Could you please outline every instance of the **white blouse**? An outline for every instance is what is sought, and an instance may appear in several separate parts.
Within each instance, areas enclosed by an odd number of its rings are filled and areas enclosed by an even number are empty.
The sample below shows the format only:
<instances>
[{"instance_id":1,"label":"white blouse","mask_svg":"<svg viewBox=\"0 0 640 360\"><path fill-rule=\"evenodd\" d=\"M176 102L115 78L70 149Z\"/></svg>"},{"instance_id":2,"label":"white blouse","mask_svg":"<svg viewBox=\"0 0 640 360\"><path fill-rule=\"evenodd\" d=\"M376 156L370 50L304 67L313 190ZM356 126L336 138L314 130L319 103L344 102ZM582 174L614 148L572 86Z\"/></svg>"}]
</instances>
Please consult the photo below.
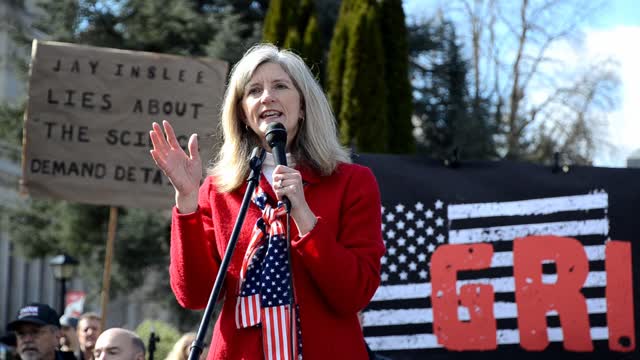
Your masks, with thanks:
<instances>
[{"instance_id":1,"label":"white blouse","mask_svg":"<svg viewBox=\"0 0 640 360\"><path fill-rule=\"evenodd\" d=\"M275 158L272 153L266 151L266 155L263 164L262 168L262 172L270 184L273 186L273 172L276 166L275 162ZM287 166L293 168L295 167L295 160L293 156L289 153L286 154L287 162Z\"/></svg>"}]
</instances>

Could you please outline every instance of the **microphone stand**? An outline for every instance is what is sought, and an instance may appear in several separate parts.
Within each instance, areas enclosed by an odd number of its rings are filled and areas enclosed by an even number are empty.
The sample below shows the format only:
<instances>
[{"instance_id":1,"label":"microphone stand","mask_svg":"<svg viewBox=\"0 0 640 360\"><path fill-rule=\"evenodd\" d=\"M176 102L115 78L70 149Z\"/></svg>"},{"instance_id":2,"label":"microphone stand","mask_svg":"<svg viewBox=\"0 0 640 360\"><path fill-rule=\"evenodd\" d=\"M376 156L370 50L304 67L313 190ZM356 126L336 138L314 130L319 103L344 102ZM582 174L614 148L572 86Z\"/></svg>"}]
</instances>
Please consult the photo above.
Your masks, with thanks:
<instances>
[{"instance_id":1,"label":"microphone stand","mask_svg":"<svg viewBox=\"0 0 640 360\"><path fill-rule=\"evenodd\" d=\"M255 147L252 152L251 158L249 163L251 171L247 180L248 184L230 239L221 264L211 293L194 341L190 349L188 360L198 360L203 350L204 344L204 340L215 304L220 293L229 264L241 229L254 191L259 183L260 175L265 155L265 150L259 147Z\"/></svg>"}]
</instances>

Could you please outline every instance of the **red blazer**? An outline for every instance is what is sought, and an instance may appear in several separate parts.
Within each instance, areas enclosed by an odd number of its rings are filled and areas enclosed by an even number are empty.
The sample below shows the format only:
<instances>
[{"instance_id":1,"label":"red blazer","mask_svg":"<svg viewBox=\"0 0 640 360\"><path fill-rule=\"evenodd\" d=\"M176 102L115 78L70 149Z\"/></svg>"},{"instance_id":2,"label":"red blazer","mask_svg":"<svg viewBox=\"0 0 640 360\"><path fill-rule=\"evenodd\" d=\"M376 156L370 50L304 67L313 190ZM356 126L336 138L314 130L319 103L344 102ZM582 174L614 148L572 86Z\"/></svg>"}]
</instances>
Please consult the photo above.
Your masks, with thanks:
<instances>
[{"instance_id":1,"label":"red blazer","mask_svg":"<svg viewBox=\"0 0 640 360\"><path fill-rule=\"evenodd\" d=\"M309 169L300 167L305 188L305 199L319 220L311 232L300 238L294 220L291 221L292 261L294 285L300 312L304 360L325 359L368 359L367 353L357 315L369 302L380 282L380 260L385 251L381 231L381 208L379 188L370 169L356 164L340 164L332 175L324 177ZM180 215L174 207L172 220L171 241L170 283L177 300L182 306L193 309L203 309L206 305L239 210L247 184L232 193L221 193L217 191L210 176L200 188L199 207L195 213ZM239 273L253 226L261 214L257 206L251 203L223 284L224 304L213 334L208 359L263 359L261 328L236 329L235 312ZM260 186L275 200L275 195L268 181L261 175Z\"/></svg>"}]
</instances>

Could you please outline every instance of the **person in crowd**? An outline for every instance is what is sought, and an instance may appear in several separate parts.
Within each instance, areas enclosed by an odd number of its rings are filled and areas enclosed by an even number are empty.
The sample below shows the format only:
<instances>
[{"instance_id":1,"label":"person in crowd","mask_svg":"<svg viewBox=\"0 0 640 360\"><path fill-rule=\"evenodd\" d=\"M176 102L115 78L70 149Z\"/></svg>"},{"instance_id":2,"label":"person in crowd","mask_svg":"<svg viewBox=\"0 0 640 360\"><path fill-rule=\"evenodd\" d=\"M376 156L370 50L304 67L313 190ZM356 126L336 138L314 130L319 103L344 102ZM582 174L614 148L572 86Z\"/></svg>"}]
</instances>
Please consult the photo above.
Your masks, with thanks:
<instances>
[{"instance_id":1,"label":"person in crowd","mask_svg":"<svg viewBox=\"0 0 640 360\"><path fill-rule=\"evenodd\" d=\"M59 320L61 326L60 349L62 351L69 351L74 353L78 352L80 348L78 339L77 330L78 319L74 317L66 315L62 315Z\"/></svg>"},{"instance_id":2,"label":"person in crowd","mask_svg":"<svg viewBox=\"0 0 640 360\"><path fill-rule=\"evenodd\" d=\"M109 328L100 334L95 344L93 351L95 360L145 360L145 345L141 338L136 334L129 330L121 328Z\"/></svg>"},{"instance_id":3,"label":"person in crowd","mask_svg":"<svg viewBox=\"0 0 640 360\"><path fill-rule=\"evenodd\" d=\"M19 310L18 314L16 319L7 324L6 330L15 332L16 340L17 352L22 360L75 360L72 352L62 352L58 351L60 332L60 325L57 312L48 305L39 303L30 303Z\"/></svg>"},{"instance_id":4,"label":"person in crowd","mask_svg":"<svg viewBox=\"0 0 640 360\"><path fill-rule=\"evenodd\" d=\"M196 337L196 333L192 332L189 332L182 335L179 340L175 343L165 360L187 360L189 356L191 350L191 346ZM207 344L204 344L205 348L198 359L202 359L200 360L206 359L207 352Z\"/></svg>"},{"instance_id":5,"label":"person in crowd","mask_svg":"<svg viewBox=\"0 0 640 360\"><path fill-rule=\"evenodd\" d=\"M16 337L14 332L7 332L1 336L0 337L0 344L5 345L3 346L15 348L16 346Z\"/></svg>"},{"instance_id":6,"label":"person in crowd","mask_svg":"<svg viewBox=\"0 0 640 360\"><path fill-rule=\"evenodd\" d=\"M175 205L172 216L170 259L170 283L178 302L184 307L198 309L205 307L240 208L249 172L249 158L255 146L272 151L264 136L276 121L285 127L287 165L276 164L273 154L267 152L258 186L255 191L225 279L222 310L214 328L208 359L262 359L277 356L286 359L359 359L367 359L367 353L357 315L369 302L380 282L380 260L385 251L381 231L380 194L376 179L369 168L351 163L348 151L338 143L335 119L323 91L302 59L293 53L268 44L260 44L250 48L232 70L225 94L221 116L221 123L224 140L220 152L201 186L202 166L195 133L188 140L188 154L181 148L170 122L153 123L150 135L153 146L151 156L171 181L175 191ZM280 201L286 197L290 202L290 215ZM286 234L287 215L291 218L290 233Z\"/></svg>"},{"instance_id":7,"label":"person in crowd","mask_svg":"<svg viewBox=\"0 0 640 360\"><path fill-rule=\"evenodd\" d=\"M78 321L77 329L77 333L79 346L79 350L75 352L77 360L93 360L93 352L96 340L102 331L101 318L97 313L92 312L88 312L81 315Z\"/></svg>"},{"instance_id":8,"label":"person in crowd","mask_svg":"<svg viewBox=\"0 0 640 360\"><path fill-rule=\"evenodd\" d=\"M0 360L20 360L20 356L18 356L18 352L16 350L16 334L12 331L0 336Z\"/></svg>"},{"instance_id":9,"label":"person in crowd","mask_svg":"<svg viewBox=\"0 0 640 360\"><path fill-rule=\"evenodd\" d=\"M17 340L14 332L8 332L0 337L0 360L18 360L19 357L16 351L16 344Z\"/></svg>"}]
</instances>

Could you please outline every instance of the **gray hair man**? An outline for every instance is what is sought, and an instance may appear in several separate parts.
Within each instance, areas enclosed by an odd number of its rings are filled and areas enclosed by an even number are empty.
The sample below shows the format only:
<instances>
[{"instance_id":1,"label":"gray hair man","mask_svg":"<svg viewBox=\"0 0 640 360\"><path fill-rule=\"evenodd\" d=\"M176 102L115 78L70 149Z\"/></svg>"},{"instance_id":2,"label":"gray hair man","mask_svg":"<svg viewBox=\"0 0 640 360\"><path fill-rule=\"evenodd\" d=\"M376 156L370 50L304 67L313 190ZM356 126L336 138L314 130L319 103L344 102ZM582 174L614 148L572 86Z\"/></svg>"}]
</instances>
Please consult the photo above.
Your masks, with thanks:
<instances>
[{"instance_id":1,"label":"gray hair man","mask_svg":"<svg viewBox=\"0 0 640 360\"><path fill-rule=\"evenodd\" d=\"M145 360L145 346L143 341L134 332L121 328L110 328L102 333L97 340L94 349L94 360Z\"/></svg>"},{"instance_id":2,"label":"gray hair man","mask_svg":"<svg viewBox=\"0 0 640 360\"><path fill-rule=\"evenodd\" d=\"M73 354L60 352L58 350L60 335L60 325L57 312L46 304L32 303L22 308L21 308L16 319L7 324L7 331L14 331L16 335L17 351L22 360L61 360L74 359Z\"/></svg>"}]
</instances>

